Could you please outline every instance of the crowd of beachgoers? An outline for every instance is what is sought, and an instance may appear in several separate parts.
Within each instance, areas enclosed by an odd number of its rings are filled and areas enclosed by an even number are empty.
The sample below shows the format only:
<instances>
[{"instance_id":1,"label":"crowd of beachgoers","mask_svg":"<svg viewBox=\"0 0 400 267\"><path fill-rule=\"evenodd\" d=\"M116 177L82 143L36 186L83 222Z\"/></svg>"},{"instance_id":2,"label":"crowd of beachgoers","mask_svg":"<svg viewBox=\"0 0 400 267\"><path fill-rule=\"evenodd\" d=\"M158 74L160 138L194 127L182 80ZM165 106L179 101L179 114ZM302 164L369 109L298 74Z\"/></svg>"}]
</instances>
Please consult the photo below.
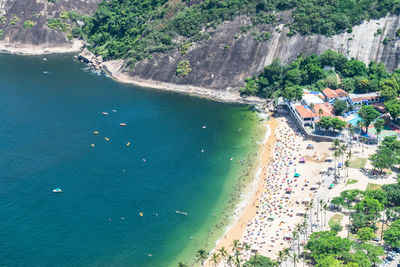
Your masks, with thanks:
<instances>
[{"instance_id":1,"label":"crowd of beachgoers","mask_svg":"<svg viewBox=\"0 0 400 267\"><path fill-rule=\"evenodd\" d=\"M309 165L316 165L312 162L305 162L304 157L304 150L306 150L308 144L300 132L296 131L296 126L284 118L280 118L279 125L275 132L276 142L271 152L269 165L264 167L261 174L264 181L263 191L257 205L257 211L252 220L248 223L241 241L242 244L249 244L252 249L257 251L261 254L275 258L277 253L284 248L289 246L291 237L291 233L294 229L296 224L300 222L308 204L313 195L311 189L317 181L312 172L314 168ZM243 251L243 256L244 260L248 260L253 253L250 251Z\"/></svg>"}]
</instances>

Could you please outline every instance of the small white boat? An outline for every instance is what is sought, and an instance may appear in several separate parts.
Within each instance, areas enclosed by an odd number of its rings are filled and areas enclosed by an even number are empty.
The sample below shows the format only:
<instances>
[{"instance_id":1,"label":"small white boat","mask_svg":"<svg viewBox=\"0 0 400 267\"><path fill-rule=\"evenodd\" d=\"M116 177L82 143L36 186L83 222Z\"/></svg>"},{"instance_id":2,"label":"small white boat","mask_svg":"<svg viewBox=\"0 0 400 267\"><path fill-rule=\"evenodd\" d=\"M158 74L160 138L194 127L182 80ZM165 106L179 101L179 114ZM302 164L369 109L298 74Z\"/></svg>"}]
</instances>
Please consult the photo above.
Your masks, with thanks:
<instances>
[{"instance_id":1,"label":"small white boat","mask_svg":"<svg viewBox=\"0 0 400 267\"><path fill-rule=\"evenodd\" d=\"M206 126L202 126L202 129L208 128Z\"/></svg>"},{"instance_id":2,"label":"small white boat","mask_svg":"<svg viewBox=\"0 0 400 267\"><path fill-rule=\"evenodd\" d=\"M181 214L186 216L189 214L186 212L177 210L175 211L177 214Z\"/></svg>"},{"instance_id":3,"label":"small white boat","mask_svg":"<svg viewBox=\"0 0 400 267\"><path fill-rule=\"evenodd\" d=\"M124 123L120 123L120 126L126 126L128 124Z\"/></svg>"},{"instance_id":4,"label":"small white boat","mask_svg":"<svg viewBox=\"0 0 400 267\"><path fill-rule=\"evenodd\" d=\"M54 193L60 193L64 191L60 188L56 188L52 190Z\"/></svg>"},{"instance_id":5,"label":"small white boat","mask_svg":"<svg viewBox=\"0 0 400 267\"><path fill-rule=\"evenodd\" d=\"M102 115L108 115L108 113L106 112L102 112Z\"/></svg>"}]
</instances>

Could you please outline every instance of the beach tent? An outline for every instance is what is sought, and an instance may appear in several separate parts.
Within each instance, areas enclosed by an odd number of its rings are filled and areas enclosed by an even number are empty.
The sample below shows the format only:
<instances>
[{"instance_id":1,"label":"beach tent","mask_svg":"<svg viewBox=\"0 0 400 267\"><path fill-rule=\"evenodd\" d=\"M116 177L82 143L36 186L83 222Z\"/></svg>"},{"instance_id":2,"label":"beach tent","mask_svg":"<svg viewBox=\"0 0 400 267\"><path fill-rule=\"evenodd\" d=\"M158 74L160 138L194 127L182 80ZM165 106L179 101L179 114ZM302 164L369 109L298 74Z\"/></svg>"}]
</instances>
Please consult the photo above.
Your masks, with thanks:
<instances>
[{"instance_id":1,"label":"beach tent","mask_svg":"<svg viewBox=\"0 0 400 267\"><path fill-rule=\"evenodd\" d=\"M298 210L296 213L296 215L302 216L302 215L306 214L305 210Z\"/></svg>"},{"instance_id":2,"label":"beach tent","mask_svg":"<svg viewBox=\"0 0 400 267\"><path fill-rule=\"evenodd\" d=\"M299 161L301 163L305 163L305 158L303 157L301 157Z\"/></svg>"},{"instance_id":3,"label":"beach tent","mask_svg":"<svg viewBox=\"0 0 400 267\"><path fill-rule=\"evenodd\" d=\"M291 240L292 238L292 233L290 232L286 234L285 233L284 239L287 240Z\"/></svg>"},{"instance_id":4,"label":"beach tent","mask_svg":"<svg viewBox=\"0 0 400 267\"><path fill-rule=\"evenodd\" d=\"M310 187L310 190L317 190L318 188L318 186L316 185L314 185Z\"/></svg>"},{"instance_id":5,"label":"beach tent","mask_svg":"<svg viewBox=\"0 0 400 267\"><path fill-rule=\"evenodd\" d=\"M268 220L273 221L274 220L274 216L273 215L269 215L268 218Z\"/></svg>"},{"instance_id":6,"label":"beach tent","mask_svg":"<svg viewBox=\"0 0 400 267\"><path fill-rule=\"evenodd\" d=\"M307 147L307 149L313 149L314 148L312 144L308 144Z\"/></svg>"},{"instance_id":7,"label":"beach tent","mask_svg":"<svg viewBox=\"0 0 400 267\"><path fill-rule=\"evenodd\" d=\"M339 163L338 166L338 168L342 168L343 164L341 163Z\"/></svg>"},{"instance_id":8,"label":"beach tent","mask_svg":"<svg viewBox=\"0 0 400 267\"><path fill-rule=\"evenodd\" d=\"M286 191L286 193L291 193L292 191L292 189L291 188L287 188Z\"/></svg>"},{"instance_id":9,"label":"beach tent","mask_svg":"<svg viewBox=\"0 0 400 267\"><path fill-rule=\"evenodd\" d=\"M295 177L300 177L300 174L299 173L295 173L294 176Z\"/></svg>"},{"instance_id":10,"label":"beach tent","mask_svg":"<svg viewBox=\"0 0 400 267\"><path fill-rule=\"evenodd\" d=\"M332 162L334 160L331 158L326 158L325 161L328 162Z\"/></svg>"}]
</instances>

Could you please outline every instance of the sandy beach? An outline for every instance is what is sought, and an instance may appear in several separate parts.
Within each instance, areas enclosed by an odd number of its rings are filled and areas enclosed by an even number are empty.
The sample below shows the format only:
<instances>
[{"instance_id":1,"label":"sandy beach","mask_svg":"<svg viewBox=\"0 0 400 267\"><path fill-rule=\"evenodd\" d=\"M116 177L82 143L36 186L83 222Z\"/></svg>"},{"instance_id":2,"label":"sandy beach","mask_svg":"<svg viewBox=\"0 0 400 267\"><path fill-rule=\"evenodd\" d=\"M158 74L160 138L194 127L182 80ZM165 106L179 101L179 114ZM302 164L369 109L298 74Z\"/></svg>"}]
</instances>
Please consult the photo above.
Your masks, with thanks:
<instances>
[{"instance_id":1,"label":"sandy beach","mask_svg":"<svg viewBox=\"0 0 400 267\"><path fill-rule=\"evenodd\" d=\"M235 210L235 215L234 222L228 226L226 231L222 237L217 242L216 246L212 251L216 251L223 247L227 249L231 247L233 240L240 240L243 234L247 224L255 215L257 211L257 204L265 185L265 181L259 174L255 181L255 184L250 185L251 189L244 193L248 198L244 197L241 203L238 204L238 209ZM268 166L270 158L270 154L273 146L276 140L274 134L279 123L278 119L272 119L266 123L265 127L267 127L266 139L260 147L260 158L259 165L261 169L260 174L264 171L264 166ZM204 266L213 266L210 262L206 262Z\"/></svg>"},{"instance_id":2,"label":"sandy beach","mask_svg":"<svg viewBox=\"0 0 400 267\"><path fill-rule=\"evenodd\" d=\"M291 242L291 234L295 229L297 224L302 223L304 213L308 213L307 208L308 203L313 199L318 191L322 177L320 173L321 168L328 168L331 163L324 162L330 153L330 142L313 142L305 139L298 131L297 127L285 117L279 117L268 121L266 126L270 128L270 136L260 148L260 171L256 177L257 187L252 191L250 200L245 198L246 205L240 204L241 210L235 212L235 223L229 227L224 236L220 238L211 254L224 247L228 252L232 252L232 242L239 239L241 248L247 245L252 249L248 250L242 249L241 254L242 261L248 260L256 251L260 254L276 260L279 251L290 246ZM211 262L207 262L205 266L214 266ZM221 260L219 266L225 265ZM313 149L306 149L311 145Z\"/></svg>"}]
</instances>

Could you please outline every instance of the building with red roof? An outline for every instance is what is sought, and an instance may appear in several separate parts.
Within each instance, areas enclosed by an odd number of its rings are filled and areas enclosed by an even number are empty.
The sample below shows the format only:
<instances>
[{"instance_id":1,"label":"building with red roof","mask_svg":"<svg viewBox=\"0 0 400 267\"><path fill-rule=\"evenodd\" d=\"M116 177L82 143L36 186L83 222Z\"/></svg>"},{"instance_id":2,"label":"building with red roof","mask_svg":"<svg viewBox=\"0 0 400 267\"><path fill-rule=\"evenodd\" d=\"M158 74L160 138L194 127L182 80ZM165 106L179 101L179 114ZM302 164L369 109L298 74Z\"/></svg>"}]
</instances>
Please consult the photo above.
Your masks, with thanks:
<instances>
[{"instance_id":1,"label":"building with red roof","mask_svg":"<svg viewBox=\"0 0 400 267\"><path fill-rule=\"evenodd\" d=\"M347 92L342 89L338 89L334 90L330 88L325 88L322 92L325 97L325 99L326 101L331 103L337 100L337 99L342 100L344 101L348 99L349 95Z\"/></svg>"}]
</instances>

